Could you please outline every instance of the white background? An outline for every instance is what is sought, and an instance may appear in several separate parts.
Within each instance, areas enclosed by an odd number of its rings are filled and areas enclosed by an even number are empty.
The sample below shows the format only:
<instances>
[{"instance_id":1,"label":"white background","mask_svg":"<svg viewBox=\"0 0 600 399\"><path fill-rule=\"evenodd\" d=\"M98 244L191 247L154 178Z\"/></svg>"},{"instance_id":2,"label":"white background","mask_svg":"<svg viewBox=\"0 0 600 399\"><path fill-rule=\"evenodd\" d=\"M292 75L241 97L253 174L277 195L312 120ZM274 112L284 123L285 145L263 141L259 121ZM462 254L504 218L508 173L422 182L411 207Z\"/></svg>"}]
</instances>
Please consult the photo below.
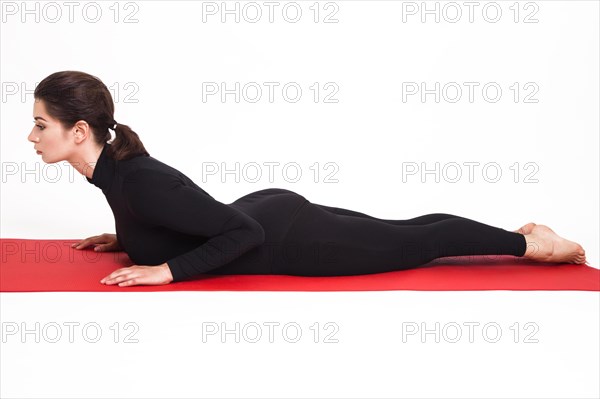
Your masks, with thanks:
<instances>
[{"instance_id":1,"label":"white background","mask_svg":"<svg viewBox=\"0 0 600 399\"><path fill-rule=\"evenodd\" d=\"M250 192L271 187L294 189L312 202L356 210L381 218L402 219L438 212L457 214L512 231L530 221L550 226L561 236L584 245L589 263L598 268L599 138L599 6L597 1L497 2L488 7L487 19L495 19L494 4L503 11L498 23L487 22L481 10L488 2L479 2L469 23L468 7L458 1L463 18L452 24L456 8L448 8L447 2L427 2L428 9L440 8L439 24L431 14L421 21L422 2L378 1L296 2L303 14L296 24L284 20L280 1L269 23L267 5L257 2L264 15L256 24L230 14L223 24L219 14L203 16L203 8L223 4L181 1L96 2L103 15L95 22L92 8L84 19L82 1L69 22L69 8L62 3L25 2L32 14L25 14L23 3L3 1L1 35L1 238L82 238L114 230L114 219L101 191L64 164L45 165L26 138L33 126L33 88L46 76L59 70L80 70L97 76L111 89L116 107L115 119L134 128L152 156L184 172L217 199L227 204ZM599 397L599 293L583 292L396 292L344 293L190 292L156 293L5 293L1 294L2 327L68 322L99 323L104 335L95 345L76 335L73 343L4 335L0 372L2 397L399 397ZM290 343L278 335L273 343L211 339L201 342L202 322L226 322L230 328L236 323L296 322L304 331L299 343ZM402 322L449 323L498 323L503 332L500 342L490 343L479 334L471 344L465 336L457 343L415 339L402 342ZM225 83L228 89L254 82L264 88L259 102L202 95L204 82ZM405 82L425 83L428 90L454 81L464 89L457 103L431 95L402 97ZM462 165L462 178L453 183L455 168L440 176L415 174L403 178L403 168L410 164L433 169L436 165ZM136 322L138 343L111 342L110 324ZM337 324L336 343L312 342L310 324L329 322ZM241 169L253 162L263 166L259 181L219 173L234 169L237 161ZM517 321L522 334L533 332L522 325L535 322L537 343L526 343L523 334L514 343L511 327ZM281 88L292 81L304 90L297 103L284 100ZM481 88L489 82L502 87L498 102L484 100ZM296 183L294 170L283 176L282 165L297 163L303 173ZM494 168L482 175L482 165L499 165L503 175L493 184ZM325 102L329 83L336 84L335 102ZM464 82L478 82L471 103ZM271 104L265 82L278 82ZM470 182L466 162L479 163ZM270 181L267 162L279 162ZM217 176L202 172L213 164L219 168ZM414 4L420 11L415 15L402 14ZM310 87L320 86L317 102ZM511 87L520 87L516 103ZM326 15L339 21L325 24ZM539 22L524 23L528 15ZM315 7L321 11L315 24Z\"/></svg>"}]
</instances>

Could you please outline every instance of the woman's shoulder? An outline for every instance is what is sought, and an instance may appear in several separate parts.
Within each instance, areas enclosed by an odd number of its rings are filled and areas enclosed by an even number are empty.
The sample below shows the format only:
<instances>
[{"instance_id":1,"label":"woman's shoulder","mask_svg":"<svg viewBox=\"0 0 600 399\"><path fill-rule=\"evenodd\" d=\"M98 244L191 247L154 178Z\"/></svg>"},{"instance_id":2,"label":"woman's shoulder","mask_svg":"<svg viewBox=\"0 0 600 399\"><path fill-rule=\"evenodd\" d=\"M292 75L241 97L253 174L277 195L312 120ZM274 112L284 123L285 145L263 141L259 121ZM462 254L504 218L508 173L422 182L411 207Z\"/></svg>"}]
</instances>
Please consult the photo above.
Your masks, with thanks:
<instances>
[{"instance_id":1,"label":"woman's shoulder","mask_svg":"<svg viewBox=\"0 0 600 399\"><path fill-rule=\"evenodd\" d=\"M127 165L122 165L122 174L124 187L129 186L155 188L164 188L163 185L168 184L183 184L182 173L176 169L166 164L151 157L137 157L127 162Z\"/></svg>"},{"instance_id":2,"label":"woman's shoulder","mask_svg":"<svg viewBox=\"0 0 600 399\"><path fill-rule=\"evenodd\" d=\"M121 174L123 178L123 193L130 193L134 191L141 193L155 193L161 190L165 191L176 188L180 188L184 186L198 191L212 198L209 193L199 186L190 178L179 170L152 157L137 157L127 162L127 166L124 166Z\"/></svg>"}]
</instances>

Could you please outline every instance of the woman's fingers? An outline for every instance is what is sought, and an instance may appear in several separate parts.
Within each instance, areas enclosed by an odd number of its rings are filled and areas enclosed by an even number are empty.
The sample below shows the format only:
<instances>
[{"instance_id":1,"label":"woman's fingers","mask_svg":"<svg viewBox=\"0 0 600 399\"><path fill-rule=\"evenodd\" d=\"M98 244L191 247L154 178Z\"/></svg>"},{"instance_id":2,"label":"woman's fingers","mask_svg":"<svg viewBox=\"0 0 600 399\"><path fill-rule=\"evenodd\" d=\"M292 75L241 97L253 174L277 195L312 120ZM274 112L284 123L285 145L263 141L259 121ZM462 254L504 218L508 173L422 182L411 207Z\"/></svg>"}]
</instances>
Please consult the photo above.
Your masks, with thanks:
<instances>
[{"instance_id":1,"label":"woman's fingers","mask_svg":"<svg viewBox=\"0 0 600 399\"><path fill-rule=\"evenodd\" d=\"M81 249L85 248L91 244L98 243L99 241L100 236L94 236L85 239L77 243L72 244L72 247L76 249Z\"/></svg>"},{"instance_id":2,"label":"woman's fingers","mask_svg":"<svg viewBox=\"0 0 600 399\"><path fill-rule=\"evenodd\" d=\"M97 252L106 251L111 251L113 246L112 244L99 244L94 247L94 251L99 251Z\"/></svg>"},{"instance_id":3,"label":"woman's fingers","mask_svg":"<svg viewBox=\"0 0 600 399\"><path fill-rule=\"evenodd\" d=\"M138 273L133 272L126 274L122 274L112 279L108 280L104 283L110 285L117 284L120 286L127 286L131 285L142 284L141 278L142 276Z\"/></svg>"},{"instance_id":4,"label":"woman's fingers","mask_svg":"<svg viewBox=\"0 0 600 399\"><path fill-rule=\"evenodd\" d=\"M95 244L102 245L101 249L95 249L99 247L93 248L98 251L106 250L110 249L110 247L114 242L111 234L105 233L103 234L86 238L79 242L73 243L70 247L77 249L84 249L90 245Z\"/></svg>"},{"instance_id":5,"label":"woman's fingers","mask_svg":"<svg viewBox=\"0 0 600 399\"><path fill-rule=\"evenodd\" d=\"M135 271L130 268L134 266L129 266L131 267L119 269L105 277L100 281L101 283L111 285L111 284L115 284L126 280L130 278L129 275L133 273Z\"/></svg>"},{"instance_id":6,"label":"woman's fingers","mask_svg":"<svg viewBox=\"0 0 600 399\"><path fill-rule=\"evenodd\" d=\"M72 244L71 247L77 249L82 249L86 247L88 243L86 240L82 240L82 241Z\"/></svg>"},{"instance_id":7,"label":"woman's fingers","mask_svg":"<svg viewBox=\"0 0 600 399\"><path fill-rule=\"evenodd\" d=\"M100 282L107 284L115 284L120 282L123 281L128 278L127 275L128 274L121 274L110 277L106 277Z\"/></svg>"},{"instance_id":8,"label":"woman's fingers","mask_svg":"<svg viewBox=\"0 0 600 399\"><path fill-rule=\"evenodd\" d=\"M119 286L127 286L139 284L142 282L138 281L136 277L132 277L127 280L118 283Z\"/></svg>"},{"instance_id":9,"label":"woman's fingers","mask_svg":"<svg viewBox=\"0 0 600 399\"><path fill-rule=\"evenodd\" d=\"M102 279L100 282L107 285L117 284L120 286L145 285L160 285L170 283L173 279L169 269L165 269L169 266L165 263L164 265L156 266L150 266L134 265L124 268L119 269Z\"/></svg>"}]
</instances>

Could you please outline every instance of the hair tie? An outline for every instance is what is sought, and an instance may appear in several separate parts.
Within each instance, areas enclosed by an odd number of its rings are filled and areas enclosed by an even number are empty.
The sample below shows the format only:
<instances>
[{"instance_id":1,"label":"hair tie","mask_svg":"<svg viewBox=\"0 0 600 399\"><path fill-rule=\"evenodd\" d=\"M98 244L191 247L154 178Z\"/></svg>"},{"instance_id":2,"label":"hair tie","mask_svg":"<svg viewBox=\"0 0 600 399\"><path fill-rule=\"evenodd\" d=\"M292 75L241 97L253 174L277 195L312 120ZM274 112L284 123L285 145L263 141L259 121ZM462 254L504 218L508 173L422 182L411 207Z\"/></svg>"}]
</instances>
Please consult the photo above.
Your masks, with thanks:
<instances>
[{"instance_id":1,"label":"hair tie","mask_svg":"<svg viewBox=\"0 0 600 399\"><path fill-rule=\"evenodd\" d=\"M113 121L112 125L114 126L109 126L109 130L110 129L114 131L116 131L117 122L115 121Z\"/></svg>"}]
</instances>

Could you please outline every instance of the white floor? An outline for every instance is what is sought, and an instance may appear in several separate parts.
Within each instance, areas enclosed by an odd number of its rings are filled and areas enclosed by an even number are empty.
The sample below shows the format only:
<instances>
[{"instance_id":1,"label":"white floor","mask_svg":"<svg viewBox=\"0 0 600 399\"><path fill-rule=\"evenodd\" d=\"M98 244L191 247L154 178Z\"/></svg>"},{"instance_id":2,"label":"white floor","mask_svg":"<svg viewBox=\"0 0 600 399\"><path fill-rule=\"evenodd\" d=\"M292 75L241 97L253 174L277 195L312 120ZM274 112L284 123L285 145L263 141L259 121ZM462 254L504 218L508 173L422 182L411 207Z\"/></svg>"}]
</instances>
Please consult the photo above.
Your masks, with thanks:
<instances>
[{"instance_id":1,"label":"white floor","mask_svg":"<svg viewBox=\"0 0 600 399\"><path fill-rule=\"evenodd\" d=\"M48 398L117 397L121 398L272 397L552 398L599 398L599 337L600 293L565 291L505 291L447 292L388 291L384 292L182 292L133 293L0 293L2 327L1 396L13 398Z\"/></svg>"}]
</instances>

